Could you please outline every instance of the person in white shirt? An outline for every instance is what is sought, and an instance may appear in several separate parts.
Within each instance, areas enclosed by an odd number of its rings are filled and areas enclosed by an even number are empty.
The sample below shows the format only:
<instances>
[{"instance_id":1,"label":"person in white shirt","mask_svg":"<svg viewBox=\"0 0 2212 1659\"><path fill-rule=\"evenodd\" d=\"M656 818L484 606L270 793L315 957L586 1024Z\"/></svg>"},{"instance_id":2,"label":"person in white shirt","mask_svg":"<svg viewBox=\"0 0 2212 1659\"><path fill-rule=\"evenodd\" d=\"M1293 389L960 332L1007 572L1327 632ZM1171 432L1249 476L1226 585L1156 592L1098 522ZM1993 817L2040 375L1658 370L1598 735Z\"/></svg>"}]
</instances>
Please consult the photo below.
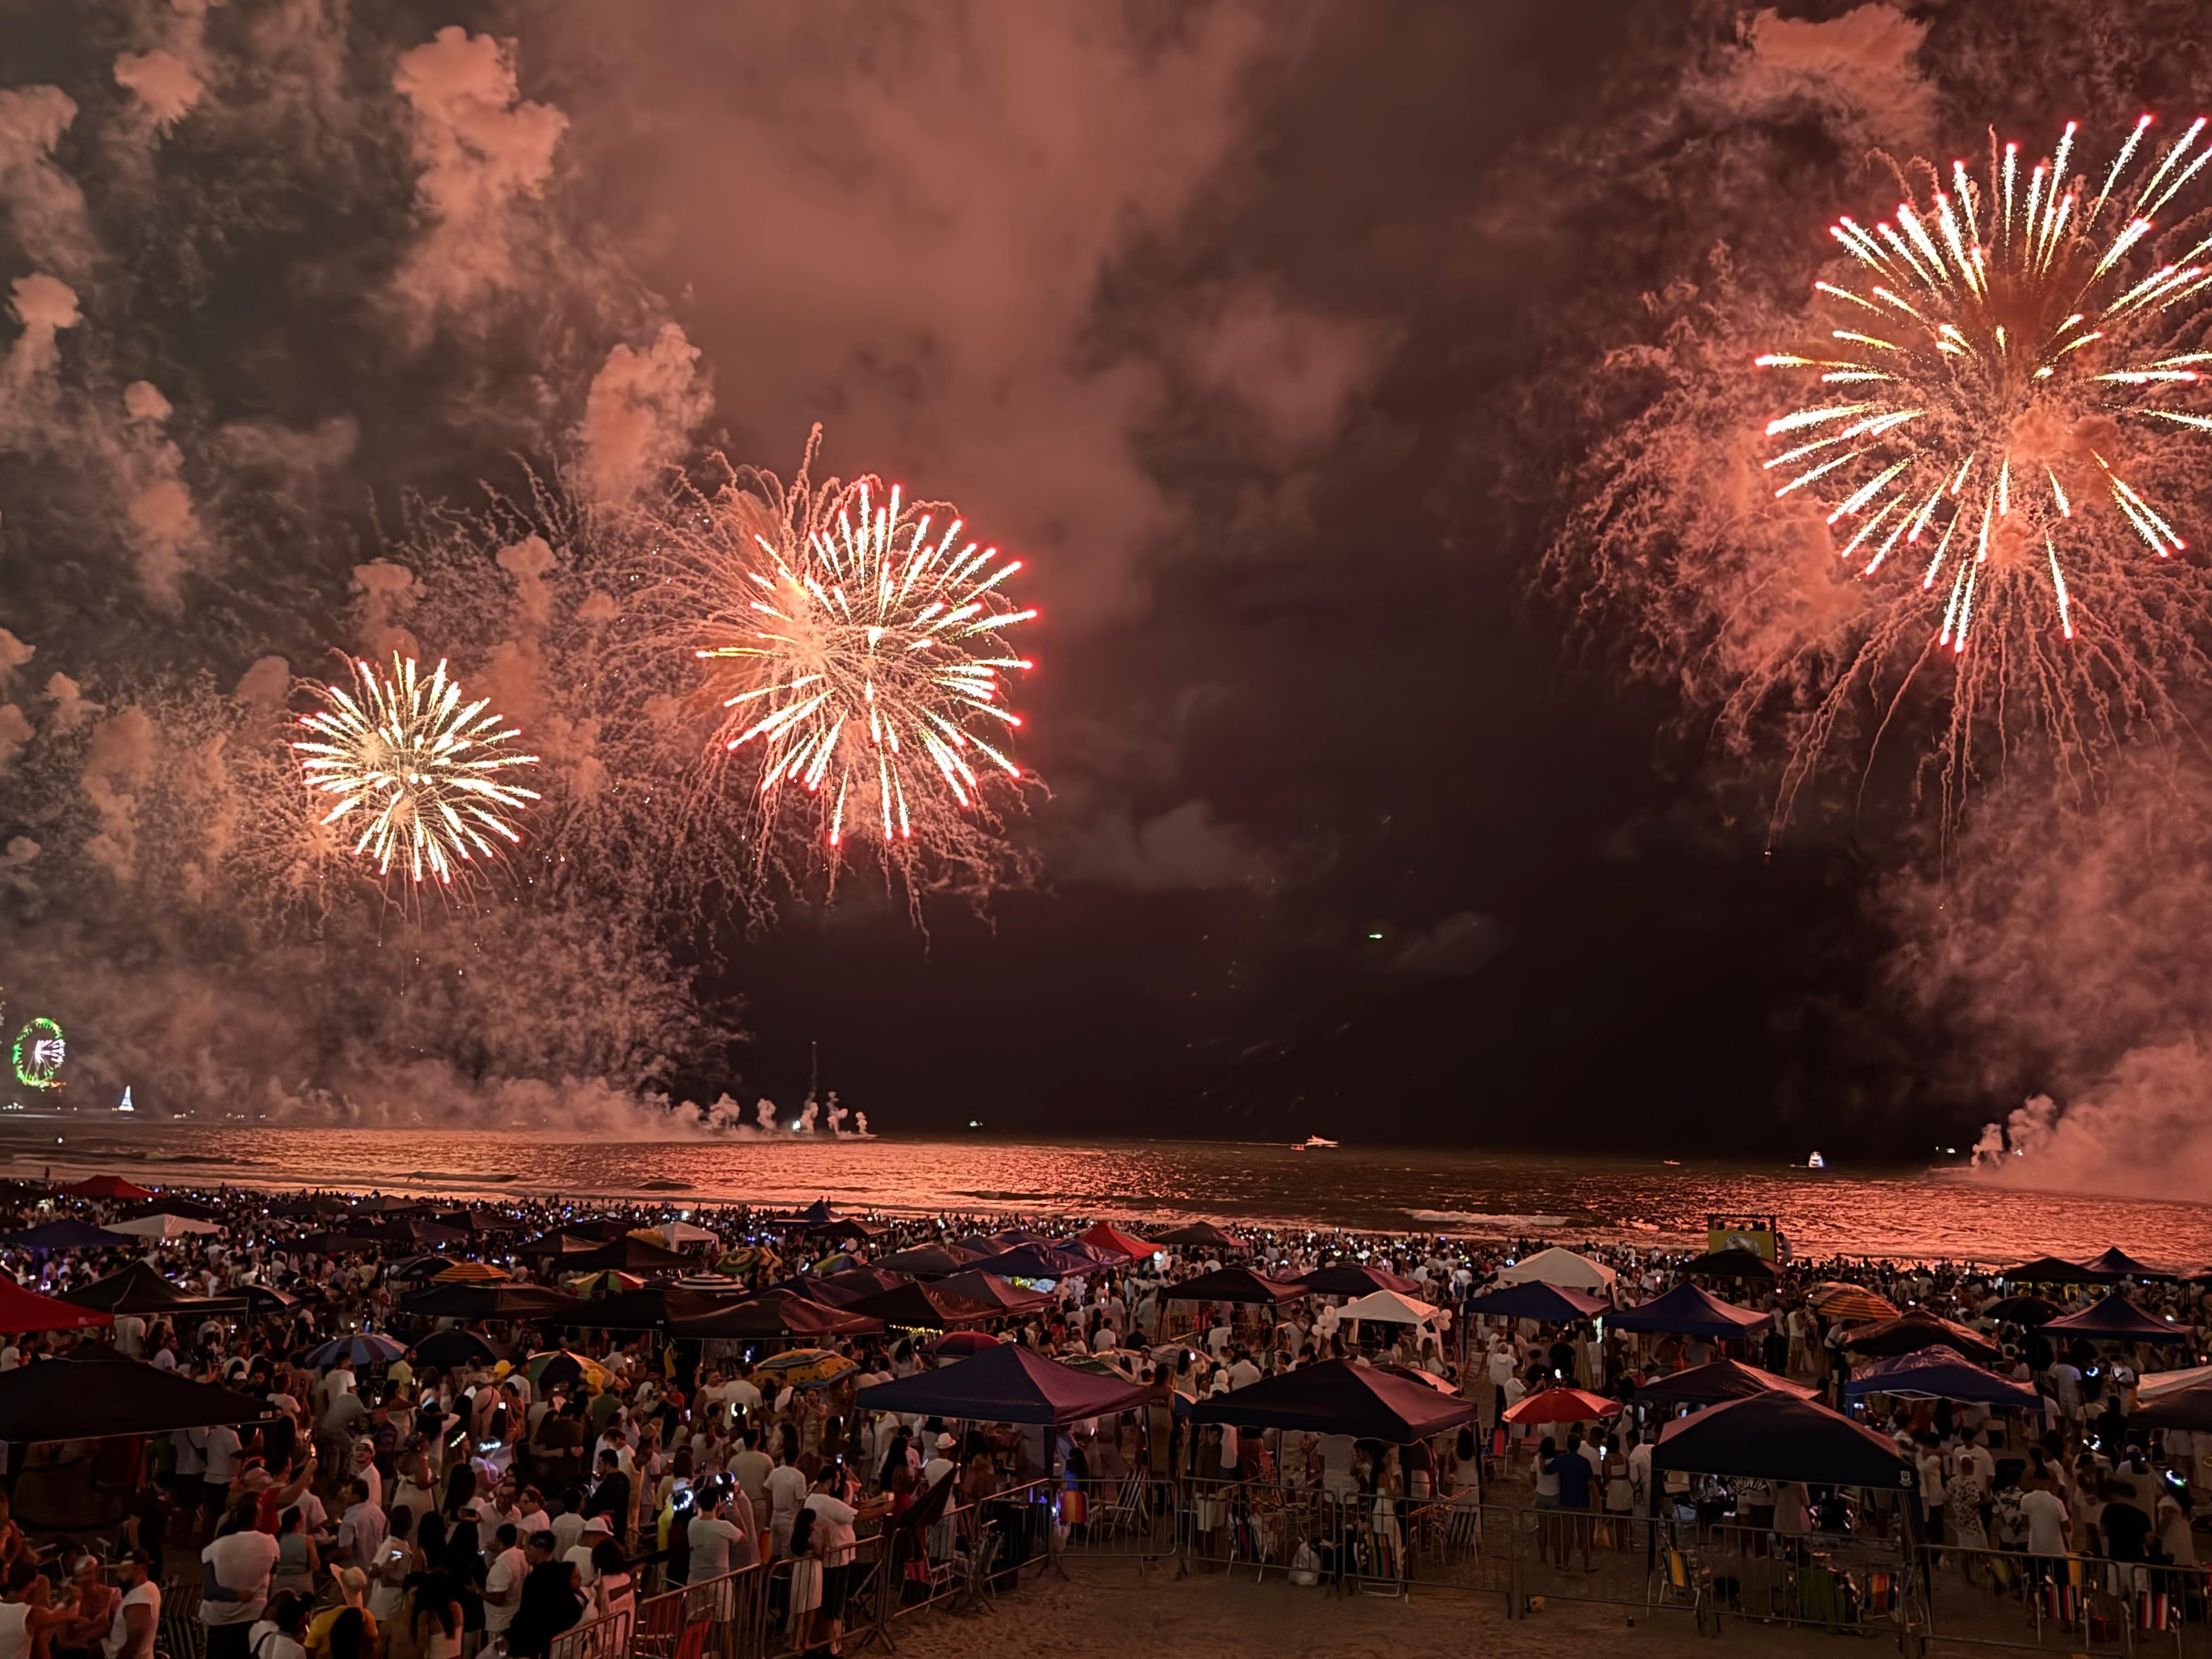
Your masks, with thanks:
<instances>
[{"instance_id":1,"label":"person in white shirt","mask_svg":"<svg viewBox=\"0 0 2212 1659\"><path fill-rule=\"evenodd\" d=\"M279 1554L276 1538L249 1527L222 1533L200 1552L208 1587L221 1594L204 1594L199 1610L200 1621L209 1628L208 1659L245 1659L248 1650L246 1632L261 1616L268 1598L270 1575Z\"/></svg>"},{"instance_id":2,"label":"person in white shirt","mask_svg":"<svg viewBox=\"0 0 2212 1659\"><path fill-rule=\"evenodd\" d=\"M2027 1551L2031 1559L2031 1577L2038 1580L2061 1569L2068 1552L2069 1510L2064 1501L2051 1490L2038 1488L2022 1494L2020 1508L2027 1532Z\"/></svg>"},{"instance_id":3,"label":"person in white shirt","mask_svg":"<svg viewBox=\"0 0 2212 1659\"><path fill-rule=\"evenodd\" d=\"M792 1464L787 1452L781 1457L765 1481L766 1493L771 1505L770 1528L776 1555L787 1554L793 1524L808 1494L808 1484L803 1473Z\"/></svg>"},{"instance_id":4,"label":"person in white shirt","mask_svg":"<svg viewBox=\"0 0 2212 1659\"><path fill-rule=\"evenodd\" d=\"M933 1455L923 1465L921 1474L922 1486L925 1490L936 1485L938 1481L954 1473L957 1467L951 1455L957 1443L950 1433L940 1433L936 1438Z\"/></svg>"},{"instance_id":5,"label":"person in white shirt","mask_svg":"<svg viewBox=\"0 0 2212 1659\"><path fill-rule=\"evenodd\" d=\"M518 1540L518 1528L514 1522L501 1523L495 1535L495 1553L488 1569L482 1596L487 1638L496 1639L507 1632L519 1609L522 1583L528 1571L526 1557Z\"/></svg>"},{"instance_id":6,"label":"person in white shirt","mask_svg":"<svg viewBox=\"0 0 2212 1659\"><path fill-rule=\"evenodd\" d=\"M119 1565L118 1584L122 1591L107 1633L100 1644L105 1659L151 1659L161 1619L161 1595L149 1576L150 1557L142 1549L127 1552Z\"/></svg>"},{"instance_id":7,"label":"person in white shirt","mask_svg":"<svg viewBox=\"0 0 2212 1659\"><path fill-rule=\"evenodd\" d=\"M684 1540L690 1550L689 1583L698 1584L725 1576L738 1568L754 1565L755 1550L744 1529L723 1516L721 1493L714 1487L702 1488L695 1512L688 1525Z\"/></svg>"},{"instance_id":8,"label":"person in white shirt","mask_svg":"<svg viewBox=\"0 0 2212 1659\"><path fill-rule=\"evenodd\" d=\"M611 1540L613 1530L604 1515L593 1515L585 1520L576 1545L566 1551L562 1558L575 1565L581 1583L588 1586L597 1578L599 1571L593 1559L596 1546L604 1540Z\"/></svg>"}]
</instances>

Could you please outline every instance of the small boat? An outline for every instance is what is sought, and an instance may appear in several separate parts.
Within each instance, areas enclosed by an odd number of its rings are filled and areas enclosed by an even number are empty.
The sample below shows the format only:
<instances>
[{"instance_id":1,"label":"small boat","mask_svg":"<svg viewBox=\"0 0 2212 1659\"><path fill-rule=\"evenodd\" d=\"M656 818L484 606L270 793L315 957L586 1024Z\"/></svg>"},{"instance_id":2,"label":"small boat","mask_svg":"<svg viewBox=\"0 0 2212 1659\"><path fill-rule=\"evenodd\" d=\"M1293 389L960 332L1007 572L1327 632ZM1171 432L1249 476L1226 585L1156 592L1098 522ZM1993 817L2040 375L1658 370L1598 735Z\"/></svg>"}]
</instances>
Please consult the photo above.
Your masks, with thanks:
<instances>
[{"instance_id":1,"label":"small boat","mask_svg":"<svg viewBox=\"0 0 2212 1659\"><path fill-rule=\"evenodd\" d=\"M1806 1166L1809 1170L1821 1170L1826 1168L1826 1162L1821 1153L1816 1150L1810 1152Z\"/></svg>"},{"instance_id":2,"label":"small boat","mask_svg":"<svg viewBox=\"0 0 2212 1659\"><path fill-rule=\"evenodd\" d=\"M1340 1146L1339 1142L1316 1135L1310 1135L1304 1141L1292 1144L1291 1150L1301 1151L1334 1149Z\"/></svg>"}]
</instances>

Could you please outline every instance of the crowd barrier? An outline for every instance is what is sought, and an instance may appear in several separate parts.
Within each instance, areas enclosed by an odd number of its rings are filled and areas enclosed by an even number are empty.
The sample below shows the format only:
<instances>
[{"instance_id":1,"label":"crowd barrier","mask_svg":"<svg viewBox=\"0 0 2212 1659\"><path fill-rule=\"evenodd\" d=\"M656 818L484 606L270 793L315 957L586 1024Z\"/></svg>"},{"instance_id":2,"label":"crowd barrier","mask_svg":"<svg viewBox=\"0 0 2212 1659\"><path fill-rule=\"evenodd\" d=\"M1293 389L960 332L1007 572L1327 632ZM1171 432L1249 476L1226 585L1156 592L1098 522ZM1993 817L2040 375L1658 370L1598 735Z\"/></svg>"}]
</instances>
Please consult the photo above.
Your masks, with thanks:
<instances>
[{"instance_id":1,"label":"crowd barrier","mask_svg":"<svg viewBox=\"0 0 2212 1659\"><path fill-rule=\"evenodd\" d=\"M550 1649L549 1659L624 1659L631 1652L635 1611L633 1607L621 1609L599 1619L577 1625L555 1637Z\"/></svg>"},{"instance_id":2,"label":"crowd barrier","mask_svg":"<svg viewBox=\"0 0 2212 1659\"><path fill-rule=\"evenodd\" d=\"M1917 1547L1926 1633L1947 1644L2077 1655L2176 1655L2190 1659L2212 1659L2212 1624L2207 1623L2209 1576L2202 1566L2172 1566L2083 1556L2032 1557L2021 1552L1928 1544Z\"/></svg>"}]
</instances>

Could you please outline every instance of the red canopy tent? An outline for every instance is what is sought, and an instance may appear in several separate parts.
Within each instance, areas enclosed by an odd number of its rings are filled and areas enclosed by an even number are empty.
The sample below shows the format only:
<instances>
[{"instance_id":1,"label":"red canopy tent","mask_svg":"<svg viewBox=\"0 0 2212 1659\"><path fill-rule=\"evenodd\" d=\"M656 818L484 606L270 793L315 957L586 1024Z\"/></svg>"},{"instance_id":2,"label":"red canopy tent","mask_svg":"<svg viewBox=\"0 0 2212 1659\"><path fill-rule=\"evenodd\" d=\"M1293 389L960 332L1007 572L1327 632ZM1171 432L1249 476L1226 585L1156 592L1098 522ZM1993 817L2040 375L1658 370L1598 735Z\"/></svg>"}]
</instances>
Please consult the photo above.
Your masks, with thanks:
<instances>
[{"instance_id":1,"label":"red canopy tent","mask_svg":"<svg viewBox=\"0 0 2212 1659\"><path fill-rule=\"evenodd\" d=\"M1142 1260L1154 1254L1154 1246L1119 1229L1103 1218L1075 1237L1077 1242L1101 1250L1118 1252L1132 1260Z\"/></svg>"},{"instance_id":2,"label":"red canopy tent","mask_svg":"<svg viewBox=\"0 0 2212 1659\"><path fill-rule=\"evenodd\" d=\"M142 1200L155 1197L155 1192L114 1175L98 1175L56 1188L60 1195L88 1199Z\"/></svg>"},{"instance_id":3,"label":"red canopy tent","mask_svg":"<svg viewBox=\"0 0 2212 1659\"><path fill-rule=\"evenodd\" d=\"M32 1292L5 1276L0 1276L0 1333L14 1334L112 1327L113 1316L106 1310L83 1307Z\"/></svg>"}]
</instances>

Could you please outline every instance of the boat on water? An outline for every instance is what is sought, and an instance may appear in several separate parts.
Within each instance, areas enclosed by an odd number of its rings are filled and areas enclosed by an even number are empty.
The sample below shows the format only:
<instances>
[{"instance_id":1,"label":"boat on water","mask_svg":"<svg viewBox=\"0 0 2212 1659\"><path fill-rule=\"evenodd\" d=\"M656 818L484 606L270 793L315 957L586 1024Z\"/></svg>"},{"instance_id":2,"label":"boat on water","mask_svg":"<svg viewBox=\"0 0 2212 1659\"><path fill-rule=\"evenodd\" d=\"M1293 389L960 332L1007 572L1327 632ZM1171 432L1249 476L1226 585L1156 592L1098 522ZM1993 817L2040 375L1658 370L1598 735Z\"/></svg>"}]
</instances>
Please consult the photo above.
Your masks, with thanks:
<instances>
[{"instance_id":1,"label":"boat on water","mask_svg":"<svg viewBox=\"0 0 2212 1659\"><path fill-rule=\"evenodd\" d=\"M1814 1150L1809 1155L1806 1166L1808 1170L1821 1170L1826 1168L1826 1161L1820 1151Z\"/></svg>"},{"instance_id":2,"label":"boat on water","mask_svg":"<svg viewBox=\"0 0 2212 1659\"><path fill-rule=\"evenodd\" d=\"M1310 1135L1301 1142L1292 1144L1291 1150L1301 1151L1334 1149L1340 1144L1337 1141L1316 1135Z\"/></svg>"}]
</instances>

